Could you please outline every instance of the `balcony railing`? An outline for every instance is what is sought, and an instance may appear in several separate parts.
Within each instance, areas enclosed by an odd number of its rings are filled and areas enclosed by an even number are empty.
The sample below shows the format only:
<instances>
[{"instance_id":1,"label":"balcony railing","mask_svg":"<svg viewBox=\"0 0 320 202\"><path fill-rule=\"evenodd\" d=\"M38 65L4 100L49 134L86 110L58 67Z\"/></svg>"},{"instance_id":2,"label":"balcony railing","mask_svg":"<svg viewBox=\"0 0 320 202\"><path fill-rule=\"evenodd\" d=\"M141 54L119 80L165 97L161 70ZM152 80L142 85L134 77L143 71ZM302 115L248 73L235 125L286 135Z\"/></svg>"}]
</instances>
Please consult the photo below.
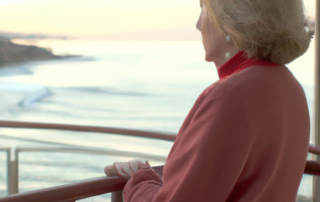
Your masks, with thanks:
<instances>
[{"instance_id":1,"label":"balcony railing","mask_svg":"<svg viewBox=\"0 0 320 202\"><path fill-rule=\"evenodd\" d=\"M90 154L101 155L124 156L129 157L138 157L151 160L164 161L166 160L166 157L141 153L129 152L125 151L121 151L106 149L91 148L79 147L19 147L10 149L9 147L0 147L0 151L3 151L7 152L7 180L8 194L10 195L14 194L19 193L19 153L24 152L53 152L76 153Z\"/></svg>"},{"instance_id":2,"label":"balcony railing","mask_svg":"<svg viewBox=\"0 0 320 202\"><path fill-rule=\"evenodd\" d=\"M0 198L0 202L33 202L37 201L42 202L73 202L77 200L112 192L112 202L123 202L122 193L123 188L125 185L127 180L119 177L98 177L100 178L95 178L65 185L49 188L36 190L8 196ZM162 175L162 171L163 167L162 166L158 167L152 167L156 172Z\"/></svg>"},{"instance_id":3,"label":"balcony railing","mask_svg":"<svg viewBox=\"0 0 320 202\"><path fill-rule=\"evenodd\" d=\"M126 183L126 180L119 177L99 177L65 185L31 191L12 195L0 198L0 202L32 202L36 201L43 202L41 201L50 202L73 202L77 200L95 196L108 193L112 193L112 202L123 202L122 192L123 188ZM54 129L61 130L83 131L116 134L153 138L162 140L175 141L175 135L159 133L134 130L101 127L83 126L52 124L33 123L13 122L0 121L0 127L29 128ZM8 160L8 176L15 180L15 184L8 183L9 190L13 190L10 194L18 192L18 154L22 151L60 151L73 152L78 151L99 154L110 154L109 151L90 148L72 148L68 147L52 148L17 148L14 153L15 159L12 161L10 148L5 147L1 147L0 150L7 152ZM304 173L314 175L320 176L320 163L316 161L307 161L306 164ZM320 155L320 148L312 146L309 146L309 153ZM163 166L153 167L156 172L162 175ZM161 158L163 157L149 156L146 158ZM122 153L118 151L118 155L127 155ZM135 155L145 155L147 154L136 154Z\"/></svg>"},{"instance_id":4,"label":"balcony railing","mask_svg":"<svg viewBox=\"0 0 320 202\"><path fill-rule=\"evenodd\" d=\"M44 129L65 130L69 131L90 132L94 132L112 134L126 135L129 136L142 137L158 139L160 140L175 141L176 135L176 134L161 133L155 132L136 130L127 129L123 129L107 127L86 126L72 125L58 124L40 123L20 122L4 121L0 121L0 127L19 128L25 128Z\"/></svg>"}]
</instances>

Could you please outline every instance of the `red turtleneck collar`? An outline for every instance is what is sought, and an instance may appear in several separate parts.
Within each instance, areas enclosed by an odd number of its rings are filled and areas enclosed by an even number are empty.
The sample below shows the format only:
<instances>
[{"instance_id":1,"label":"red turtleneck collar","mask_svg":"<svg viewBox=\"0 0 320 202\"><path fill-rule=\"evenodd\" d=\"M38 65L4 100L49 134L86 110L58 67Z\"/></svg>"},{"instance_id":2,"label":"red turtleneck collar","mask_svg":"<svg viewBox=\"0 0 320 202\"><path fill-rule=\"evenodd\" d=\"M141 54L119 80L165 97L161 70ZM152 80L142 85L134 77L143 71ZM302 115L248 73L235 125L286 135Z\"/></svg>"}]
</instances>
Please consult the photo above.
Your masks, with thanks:
<instances>
[{"instance_id":1,"label":"red turtleneck collar","mask_svg":"<svg viewBox=\"0 0 320 202\"><path fill-rule=\"evenodd\" d=\"M259 59L247 58L246 54L244 51L240 51L230 59L228 61L218 68L218 73L220 80L221 80L227 77L244 69L250 66L258 65L261 66L278 66L280 65L266 60Z\"/></svg>"}]
</instances>

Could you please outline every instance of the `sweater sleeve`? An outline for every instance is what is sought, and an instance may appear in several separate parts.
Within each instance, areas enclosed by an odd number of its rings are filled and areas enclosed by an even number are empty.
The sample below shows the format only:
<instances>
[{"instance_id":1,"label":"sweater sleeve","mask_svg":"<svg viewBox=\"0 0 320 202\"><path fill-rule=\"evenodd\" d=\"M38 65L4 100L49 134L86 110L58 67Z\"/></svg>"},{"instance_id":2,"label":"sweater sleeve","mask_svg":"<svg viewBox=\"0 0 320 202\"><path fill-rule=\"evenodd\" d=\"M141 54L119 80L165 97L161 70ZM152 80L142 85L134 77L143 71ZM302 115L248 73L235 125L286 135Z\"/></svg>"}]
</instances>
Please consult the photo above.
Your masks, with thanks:
<instances>
[{"instance_id":1,"label":"sweater sleeve","mask_svg":"<svg viewBox=\"0 0 320 202\"><path fill-rule=\"evenodd\" d=\"M206 202L208 201L223 202L227 201L247 161L254 137L250 127L251 123L248 117L246 104L242 98L242 94L240 90L229 86L225 86L211 92L197 110L188 126L182 133L178 134L177 138L171 150L165 165L163 173L163 182L155 172L151 169L143 169L136 171L126 185L124 191L125 201L128 202L191 202L197 201Z\"/></svg>"}]
</instances>

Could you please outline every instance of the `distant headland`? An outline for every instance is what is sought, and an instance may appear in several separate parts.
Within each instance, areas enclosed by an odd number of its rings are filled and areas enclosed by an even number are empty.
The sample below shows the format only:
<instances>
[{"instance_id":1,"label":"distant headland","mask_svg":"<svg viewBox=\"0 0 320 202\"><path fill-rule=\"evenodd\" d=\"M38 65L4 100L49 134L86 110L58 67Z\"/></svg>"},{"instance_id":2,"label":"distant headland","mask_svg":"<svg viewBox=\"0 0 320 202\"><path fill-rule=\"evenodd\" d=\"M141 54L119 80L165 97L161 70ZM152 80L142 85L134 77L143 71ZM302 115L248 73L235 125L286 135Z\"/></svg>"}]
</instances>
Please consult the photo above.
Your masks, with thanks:
<instances>
[{"instance_id":1,"label":"distant headland","mask_svg":"<svg viewBox=\"0 0 320 202\"><path fill-rule=\"evenodd\" d=\"M62 39L64 40L71 39L70 37L62 36L57 36L41 34L24 33L8 32L0 31L0 37L2 37L10 39L20 39L33 40L50 39Z\"/></svg>"},{"instance_id":2,"label":"distant headland","mask_svg":"<svg viewBox=\"0 0 320 202\"><path fill-rule=\"evenodd\" d=\"M16 33L0 32L0 67L8 66L8 65L16 63L22 63L36 61L47 60L51 60L62 59L72 57L78 57L78 55L70 55L64 56L54 55L49 48L43 48L31 45L22 45L11 42L11 39L28 39L32 40L36 39L40 40L41 39L51 38L60 39L69 39L65 37L49 37L44 35L30 34L22 34Z\"/></svg>"}]
</instances>

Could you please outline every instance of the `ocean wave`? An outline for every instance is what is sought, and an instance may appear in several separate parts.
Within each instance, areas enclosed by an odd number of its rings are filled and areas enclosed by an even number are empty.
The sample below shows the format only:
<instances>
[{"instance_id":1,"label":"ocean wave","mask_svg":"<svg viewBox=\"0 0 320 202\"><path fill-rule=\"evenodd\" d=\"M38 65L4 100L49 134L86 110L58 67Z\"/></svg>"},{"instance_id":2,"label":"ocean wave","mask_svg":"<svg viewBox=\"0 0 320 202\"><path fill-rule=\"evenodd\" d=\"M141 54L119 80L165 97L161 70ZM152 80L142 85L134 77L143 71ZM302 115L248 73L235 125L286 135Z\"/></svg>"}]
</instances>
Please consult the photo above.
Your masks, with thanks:
<instances>
[{"instance_id":1,"label":"ocean wave","mask_svg":"<svg viewBox=\"0 0 320 202\"><path fill-rule=\"evenodd\" d=\"M152 95L144 92L130 91L114 89L99 87L64 87L64 89L72 90L89 93L94 93L94 94L98 93L102 93L106 94L124 96L150 96Z\"/></svg>"},{"instance_id":2,"label":"ocean wave","mask_svg":"<svg viewBox=\"0 0 320 202\"><path fill-rule=\"evenodd\" d=\"M34 105L35 103L40 101L45 98L50 96L51 94L51 93L47 88L43 87L42 88L30 94L22 100L19 103L20 106L29 107Z\"/></svg>"},{"instance_id":3,"label":"ocean wave","mask_svg":"<svg viewBox=\"0 0 320 202\"><path fill-rule=\"evenodd\" d=\"M20 106L24 106L28 107L31 106L45 98L50 96L51 94L50 90L44 86L41 85L24 83L7 81L0 81L0 90L21 92L25 95L26 95L23 99L18 102Z\"/></svg>"}]
</instances>

